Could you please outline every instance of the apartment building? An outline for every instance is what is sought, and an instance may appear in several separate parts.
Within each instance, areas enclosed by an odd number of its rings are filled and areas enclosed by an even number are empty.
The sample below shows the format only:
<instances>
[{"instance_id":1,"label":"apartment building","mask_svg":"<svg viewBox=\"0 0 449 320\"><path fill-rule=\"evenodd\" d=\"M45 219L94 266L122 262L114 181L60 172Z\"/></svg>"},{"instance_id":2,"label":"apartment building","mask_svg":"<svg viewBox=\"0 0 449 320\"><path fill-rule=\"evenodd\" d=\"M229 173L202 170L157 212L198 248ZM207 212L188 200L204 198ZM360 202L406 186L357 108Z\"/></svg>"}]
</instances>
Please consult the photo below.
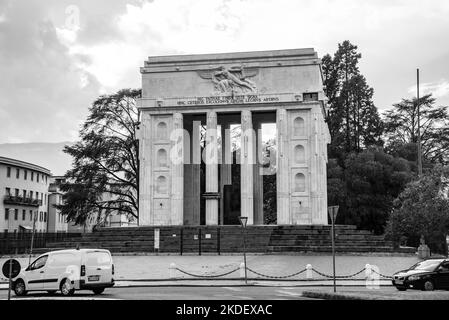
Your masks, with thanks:
<instances>
[{"instance_id":1,"label":"apartment building","mask_svg":"<svg viewBox=\"0 0 449 320\"><path fill-rule=\"evenodd\" d=\"M48 169L42 167L34 164L14 159L4 157L0 157L0 195L2 195L0 203L0 232L16 232L32 230L34 225L36 232L46 232L48 219L48 205L49 197L48 190L51 173Z\"/></svg>"}]
</instances>

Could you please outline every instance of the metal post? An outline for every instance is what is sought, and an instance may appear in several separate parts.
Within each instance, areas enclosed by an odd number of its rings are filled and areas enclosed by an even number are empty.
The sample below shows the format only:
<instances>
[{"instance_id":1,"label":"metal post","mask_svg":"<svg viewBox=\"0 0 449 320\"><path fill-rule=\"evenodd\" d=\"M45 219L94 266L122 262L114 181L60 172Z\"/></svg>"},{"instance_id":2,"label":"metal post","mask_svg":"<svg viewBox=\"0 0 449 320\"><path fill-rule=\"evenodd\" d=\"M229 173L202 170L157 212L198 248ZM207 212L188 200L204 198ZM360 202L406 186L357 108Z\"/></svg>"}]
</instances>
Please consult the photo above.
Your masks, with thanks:
<instances>
[{"instance_id":1,"label":"metal post","mask_svg":"<svg viewBox=\"0 0 449 320\"><path fill-rule=\"evenodd\" d=\"M245 284L247 284L247 269L246 252L246 228L243 228L243 235L244 251L243 249L244 255L244 259L245 275Z\"/></svg>"},{"instance_id":2,"label":"metal post","mask_svg":"<svg viewBox=\"0 0 449 320\"><path fill-rule=\"evenodd\" d=\"M421 141L421 137L420 118L420 105L419 80L419 69L417 69L417 114L418 138L418 174L421 178L422 174L422 158Z\"/></svg>"},{"instance_id":3,"label":"metal post","mask_svg":"<svg viewBox=\"0 0 449 320\"><path fill-rule=\"evenodd\" d=\"M33 215L33 226L31 240L30 251L29 256L29 260L28 265L30 265L31 261L31 256L32 254L34 241L35 227L37 216L34 212Z\"/></svg>"},{"instance_id":4,"label":"metal post","mask_svg":"<svg viewBox=\"0 0 449 320\"><path fill-rule=\"evenodd\" d=\"M9 269L8 292L8 300L10 300L11 296L11 291L12 281L11 277L12 271L12 259L13 259L12 255L12 251L11 250L10 255ZM10 217L8 213L8 231L10 230L10 226L11 216ZM9 236L9 231L8 233L8 238Z\"/></svg>"},{"instance_id":5,"label":"metal post","mask_svg":"<svg viewBox=\"0 0 449 320\"><path fill-rule=\"evenodd\" d=\"M335 239L334 214L333 209L332 212L332 246L333 264L333 288L334 294L336 291L336 279L335 260Z\"/></svg>"}]
</instances>

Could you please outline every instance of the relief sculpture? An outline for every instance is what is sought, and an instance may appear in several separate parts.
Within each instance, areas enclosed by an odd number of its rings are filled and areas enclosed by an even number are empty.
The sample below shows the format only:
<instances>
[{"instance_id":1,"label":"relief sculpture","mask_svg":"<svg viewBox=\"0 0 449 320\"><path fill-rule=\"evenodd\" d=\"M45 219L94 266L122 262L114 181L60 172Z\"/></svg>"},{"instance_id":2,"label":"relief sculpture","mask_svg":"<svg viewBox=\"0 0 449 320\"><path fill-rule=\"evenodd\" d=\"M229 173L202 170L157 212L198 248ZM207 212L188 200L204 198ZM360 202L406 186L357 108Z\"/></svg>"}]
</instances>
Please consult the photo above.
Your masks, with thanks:
<instances>
[{"instance_id":1,"label":"relief sculpture","mask_svg":"<svg viewBox=\"0 0 449 320\"><path fill-rule=\"evenodd\" d=\"M243 94L248 92L253 93L257 91L256 84L252 81L247 78L252 77L257 74L257 69L253 68L247 69L242 66L238 66L226 67L222 66L218 68L205 71L200 71L199 74L202 78L207 79L211 79L214 84L215 94Z\"/></svg>"}]
</instances>

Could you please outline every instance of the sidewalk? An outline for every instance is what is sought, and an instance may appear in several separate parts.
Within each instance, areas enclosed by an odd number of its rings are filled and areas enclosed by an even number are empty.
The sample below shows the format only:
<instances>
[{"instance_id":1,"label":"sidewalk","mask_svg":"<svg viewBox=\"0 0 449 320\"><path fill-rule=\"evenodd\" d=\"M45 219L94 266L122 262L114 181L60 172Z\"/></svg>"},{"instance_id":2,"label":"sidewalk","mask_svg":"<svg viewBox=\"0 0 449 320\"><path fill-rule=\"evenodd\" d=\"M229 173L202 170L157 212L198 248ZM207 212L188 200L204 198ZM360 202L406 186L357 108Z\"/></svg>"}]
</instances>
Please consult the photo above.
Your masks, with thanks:
<instances>
[{"instance_id":1,"label":"sidewalk","mask_svg":"<svg viewBox=\"0 0 449 320\"><path fill-rule=\"evenodd\" d=\"M342 288L340 286L335 294L331 288L323 288L311 290L304 290L302 294L305 297L332 300L449 300L449 292L444 290L440 290L428 292L417 290L408 290L404 292L399 291L392 287L382 287L378 289L365 289L354 287L350 288L346 287Z\"/></svg>"},{"instance_id":2,"label":"sidewalk","mask_svg":"<svg viewBox=\"0 0 449 320\"><path fill-rule=\"evenodd\" d=\"M143 285L170 285L208 285L217 284L221 285L234 284L239 285L243 283L239 268L244 258L239 255L205 255L201 256L191 255L186 256L172 255L152 255L150 256L113 256L117 286L124 284ZM248 277L254 286L263 284L270 285L331 285L332 281L313 272L314 281L306 281L306 271L293 277L286 277L305 269L307 264L311 264L314 269L326 275L332 275L332 256L326 255L308 255L247 255L247 267L265 276L258 275L248 270ZM381 274L389 276L402 269L409 267L418 261L417 256L405 256L351 255L337 255L336 260L336 276L343 276L353 274L364 268L367 263L378 267ZM173 262L179 269L191 274L202 276L213 276L235 271L225 276L206 280L198 278L176 271L170 275L170 266ZM364 285L364 271L356 277L362 281L337 281L342 285ZM28 266L28 258L21 257L17 259L23 267ZM7 259L3 256L0 260L0 268ZM387 279L381 284L390 284ZM276 277L285 277L281 280Z\"/></svg>"}]
</instances>

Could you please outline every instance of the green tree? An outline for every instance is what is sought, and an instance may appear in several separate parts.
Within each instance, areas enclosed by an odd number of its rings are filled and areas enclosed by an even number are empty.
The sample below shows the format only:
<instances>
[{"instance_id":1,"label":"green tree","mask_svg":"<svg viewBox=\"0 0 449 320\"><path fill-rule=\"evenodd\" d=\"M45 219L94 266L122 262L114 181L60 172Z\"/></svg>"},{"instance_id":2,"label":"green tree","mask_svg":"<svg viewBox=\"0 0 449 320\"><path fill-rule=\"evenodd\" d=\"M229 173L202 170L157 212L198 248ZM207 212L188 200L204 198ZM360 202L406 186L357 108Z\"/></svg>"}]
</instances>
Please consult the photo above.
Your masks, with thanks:
<instances>
[{"instance_id":1,"label":"green tree","mask_svg":"<svg viewBox=\"0 0 449 320\"><path fill-rule=\"evenodd\" d=\"M394 209L389 216L387 233L393 240L398 241L402 237L408 238L408 245L414 246L418 246L420 237L423 235L427 243L433 252L437 252L447 255L447 249L446 237L449 232L449 167L443 167L438 165L418 180L410 182L405 189L394 202Z\"/></svg>"},{"instance_id":2,"label":"green tree","mask_svg":"<svg viewBox=\"0 0 449 320\"><path fill-rule=\"evenodd\" d=\"M416 163L417 157L418 127L418 107L417 98L410 99L404 99L399 103L393 105L393 108L383 113L385 125L386 148L389 153L401 156ZM420 108L420 114L421 134L423 161L431 165L436 163L445 164L449 164L449 112L447 106L435 106L435 100L430 93L420 98L419 102Z\"/></svg>"},{"instance_id":3,"label":"green tree","mask_svg":"<svg viewBox=\"0 0 449 320\"><path fill-rule=\"evenodd\" d=\"M374 91L367 83L366 78L359 72L358 63L361 58L361 54L357 52L357 47L348 41L345 41L338 45L338 49L334 56L327 55L323 57L322 62L325 90L325 92L329 100L330 108L326 121L327 121L332 139L329 151L330 158L344 158L344 154L354 151L359 152L372 145L381 145L382 123L377 110L372 100Z\"/></svg>"},{"instance_id":4,"label":"green tree","mask_svg":"<svg viewBox=\"0 0 449 320\"><path fill-rule=\"evenodd\" d=\"M340 209L337 218L337 223L342 224L350 224L358 226L358 228L372 231L377 234L382 234L384 230L389 213L392 209L394 199L396 198L411 178L412 174L407 161L400 158L395 158L383 152L382 148L371 148L360 153L353 152L348 155L345 161L345 170L339 166L335 160L330 160L328 168L328 197L330 205L339 205Z\"/></svg>"},{"instance_id":5,"label":"green tree","mask_svg":"<svg viewBox=\"0 0 449 320\"><path fill-rule=\"evenodd\" d=\"M92 216L103 219L112 212L119 212L137 218L138 214L138 181L139 177L138 144L136 133L138 122L138 113L135 100L141 96L141 89L125 89L111 95L103 95L96 100L89 109L89 114L79 133L81 139L73 145L66 145L63 151L73 157L72 168L66 173L67 183L62 185L64 204L59 207L68 220L82 225Z\"/></svg>"}]
</instances>

